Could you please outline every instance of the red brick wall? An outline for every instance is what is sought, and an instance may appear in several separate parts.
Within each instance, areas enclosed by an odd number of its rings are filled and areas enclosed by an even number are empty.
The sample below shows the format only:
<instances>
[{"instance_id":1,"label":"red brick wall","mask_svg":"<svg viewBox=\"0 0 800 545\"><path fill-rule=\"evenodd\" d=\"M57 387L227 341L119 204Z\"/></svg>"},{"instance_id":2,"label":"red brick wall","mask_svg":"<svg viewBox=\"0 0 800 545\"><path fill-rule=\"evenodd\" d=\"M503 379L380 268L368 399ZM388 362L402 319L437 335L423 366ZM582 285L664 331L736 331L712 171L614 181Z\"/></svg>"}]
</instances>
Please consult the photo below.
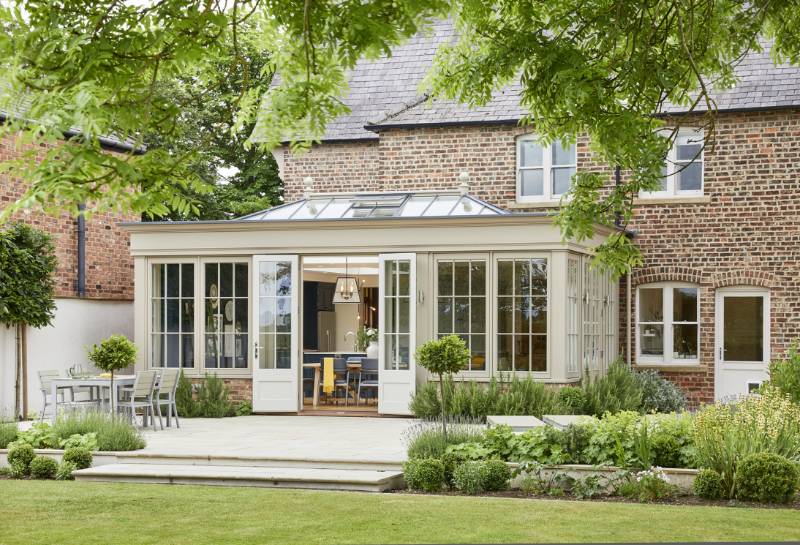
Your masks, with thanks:
<instances>
[{"instance_id":1,"label":"red brick wall","mask_svg":"<svg viewBox=\"0 0 800 545\"><path fill-rule=\"evenodd\" d=\"M117 226L117 222L138 220L138 216L114 212L97 213L86 221L86 295L90 298L124 300L133 300L133 261L129 252L129 236ZM48 215L34 211L27 211L16 215L13 219L23 221L52 234L58 260L56 278L56 297L77 297L77 221L68 214ZM21 196L24 188L22 182L0 175L0 207L4 208ZM16 147L13 138L0 139L0 161L17 158L21 152Z\"/></svg>"},{"instance_id":2,"label":"red brick wall","mask_svg":"<svg viewBox=\"0 0 800 545\"><path fill-rule=\"evenodd\" d=\"M380 173L381 186L384 191L395 190L407 190L456 189L459 183L458 176L463 171L470 173L470 190L473 195L503 207L514 201L516 193L515 178L516 150L515 137L524 131L512 126L471 126L459 128L392 129L382 132L379 145Z\"/></svg>"},{"instance_id":3,"label":"red brick wall","mask_svg":"<svg viewBox=\"0 0 800 545\"><path fill-rule=\"evenodd\" d=\"M771 289L771 347L773 356L783 351L793 339L800 337L800 185L800 111L784 111L719 114L715 145L706 149L704 180L707 203L680 203L637 205L631 228L636 231L636 243L643 252L645 263L632 277L634 287L643 283L671 280L691 281L701 285L700 366L695 368L661 368L664 373L687 390L694 404L714 398L714 300L716 287L739 285L765 286ZM382 131L370 173L380 181L366 186L375 190L454 189L457 185L457 176L462 170L470 173L471 193L502 207L513 207L515 195L515 137L526 131L511 125L397 129ZM285 171L292 174L291 183L296 185L300 172L331 172L326 190L350 190L353 181L365 175L363 162L354 161L349 145L337 144L324 153L325 144L301 160L287 157ZM578 168L606 171L612 184L612 169L593 160L586 139L578 139ZM621 330L620 339L624 349L626 336L625 307L620 309ZM308 161L324 163L332 157L333 164L308 165ZM619 301L625 304L624 290ZM287 198L293 194L287 185Z\"/></svg>"},{"instance_id":4,"label":"red brick wall","mask_svg":"<svg viewBox=\"0 0 800 545\"><path fill-rule=\"evenodd\" d=\"M638 206L632 227L637 230L636 243L641 249L645 260L644 266L633 274L633 285L670 279L692 281L701 285L701 324L700 369L696 372L676 372L669 375L688 391L694 401L707 401L713 398L714 376L715 288L742 285L770 288L771 308L770 324L772 356L783 352L793 340L800 337L800 218L800 111L778 111L719 115L714 149L706 152L704 175L705 195L710 197L710 203Z\"/></svg>"},{"instance_id":5,"label":"red brick wall","mask_svg":"<svg viewBox=\"0 0 800 545\"><path fill-rule=\"evenodd\" d=\"M249 376L245 378L224 378L223 382L229 391L229 400L235 403L238 403L244 401L252 402L252 380ZM190 378L191 382L194 384L200 384L204 382L205 378Z\"/></svg>"},{"instance_id":6,"label":"red brick wall","mask_svg":"<svg viewBox=\"0 0 800 545\"><path fill-rule=\"evenodd\" d=\"M304 177L313 177L313 191L318 193L333 192L369 192L380 191L377 174L378 164L377 142L347 142L343 143L329 143L314 146L306 152L292 153L284 148L280 152L283 156L281 173L284 184L284 194L287 203L302 199Z\"/></svg>"}]
</instances>

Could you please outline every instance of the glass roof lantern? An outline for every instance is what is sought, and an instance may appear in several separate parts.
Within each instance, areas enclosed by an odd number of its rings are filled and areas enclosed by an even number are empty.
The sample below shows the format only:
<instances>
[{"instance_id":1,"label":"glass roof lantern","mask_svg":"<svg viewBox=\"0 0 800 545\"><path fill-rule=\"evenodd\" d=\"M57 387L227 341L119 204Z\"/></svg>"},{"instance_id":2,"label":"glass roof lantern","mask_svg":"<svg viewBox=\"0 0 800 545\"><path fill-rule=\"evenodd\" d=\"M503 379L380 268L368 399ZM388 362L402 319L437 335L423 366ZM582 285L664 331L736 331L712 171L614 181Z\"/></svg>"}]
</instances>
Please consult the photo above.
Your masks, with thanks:
<instances>
[{"instance_id":1,"label":"glass roof lantern","mask_svg":"<svg viewBox=\"0 0 800 545\"><path fill-rule=\"evenodd\" d=\"M303 199L275 207L240 218L241 221L312 220L354 219L361 218L408 218L470 216L492 216L508 214L508 212L486 202L471 196L463 190L450 192L425 192L358 194L341 194L313 195L306 193Z\"/></svg>"}]
</instances>

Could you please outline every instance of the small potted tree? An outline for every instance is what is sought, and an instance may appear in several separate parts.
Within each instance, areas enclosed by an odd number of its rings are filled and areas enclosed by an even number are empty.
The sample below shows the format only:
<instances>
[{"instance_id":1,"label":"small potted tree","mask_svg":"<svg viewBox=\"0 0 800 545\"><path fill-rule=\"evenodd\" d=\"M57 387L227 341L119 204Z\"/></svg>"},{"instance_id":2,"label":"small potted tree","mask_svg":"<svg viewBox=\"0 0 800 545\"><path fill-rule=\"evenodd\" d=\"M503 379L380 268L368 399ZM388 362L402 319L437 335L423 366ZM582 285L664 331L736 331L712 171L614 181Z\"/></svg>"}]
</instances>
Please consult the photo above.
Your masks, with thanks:
<instances>
[{"instance_id":1,"label":"small potted tree","mask_svg":"<svg viewBox=\"0 0 800 545\"><path fill-rule=\"evenodd\" d=\"M113 404L114 394L114 372L133 365L136 360L137 349L135 345L123 335L113 335L104 340L98 345L93 345L88 351L88 356L91 362L98 368L111 374L111 411L113 415L115 409Z\"/></svg>"},{"instance_id":2,"label":"small potted tree","mask_svg":"<svg viewBox=\"0 0 800 545\"><path fill-rule=\"evenodd\" d=\"M446 404L444 382L444 377L461 370L469 361L470 353L464 341L456 335L449 335L436 340L430 340L419 347L416 353L416 359L419 364L430 372L438 376L440 388L441 410L443 435L446 440Z\"/></svg>"}]
</instances>

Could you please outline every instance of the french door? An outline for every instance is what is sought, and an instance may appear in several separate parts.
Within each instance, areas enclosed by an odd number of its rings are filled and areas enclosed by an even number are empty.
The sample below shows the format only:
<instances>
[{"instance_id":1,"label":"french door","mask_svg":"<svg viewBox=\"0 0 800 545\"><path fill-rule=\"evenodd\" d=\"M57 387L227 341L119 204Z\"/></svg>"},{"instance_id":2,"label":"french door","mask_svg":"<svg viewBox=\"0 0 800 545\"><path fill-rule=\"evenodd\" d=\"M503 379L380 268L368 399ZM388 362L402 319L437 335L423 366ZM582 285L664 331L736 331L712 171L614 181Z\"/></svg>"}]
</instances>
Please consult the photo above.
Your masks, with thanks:
<instances>
[{"instance_id":1,"label":"french door","mask_svg":"<svg viewBox=\"0 0 800 545\"><path fill-rule=\"evenodd\" d=\"M770 315L769 294L768 290L744 289L719 289L716 294L716 345L715 356L716 364L715 395L716 399L724 399L746 394L759 387L766 378L770 353L770 338L769 327Z\"/></svg>"},{"instance_id":2,"label":"french door","mask_svg":"<svg viewBox=\"0 0 800 545\"><path fill-rule=\"evenodd\" d=\"M415 391L416 379L416 367L414 358L416 321L416 256L412 252L402 254L380 254L379 259L379 292L380 306L379 333L379 389L378 404L379 412L385 414L410 414L409 403Z\"/></svg>"},{"instance_id":3,"label":"french door","mask_svg":"<svg viewBox=\"0 0 800 545\"><path fill-rule=\"evenodd\" d=\"M299 407L298 372L299 276L298 255L261 255L253 257L253 323L255 327L253 358L253 412L297 412Z\"/></svg>"}]
</instances>

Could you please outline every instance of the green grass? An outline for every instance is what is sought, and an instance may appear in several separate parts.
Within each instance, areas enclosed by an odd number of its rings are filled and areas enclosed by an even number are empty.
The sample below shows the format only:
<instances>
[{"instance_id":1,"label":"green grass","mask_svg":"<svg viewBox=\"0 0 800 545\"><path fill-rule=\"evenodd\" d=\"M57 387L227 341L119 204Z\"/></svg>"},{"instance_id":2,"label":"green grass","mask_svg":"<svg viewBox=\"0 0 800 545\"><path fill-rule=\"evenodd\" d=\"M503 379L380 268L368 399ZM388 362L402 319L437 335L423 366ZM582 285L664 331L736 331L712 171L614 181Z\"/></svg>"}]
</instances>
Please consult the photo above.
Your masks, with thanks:
<instances>
[{"instance_id":1,"label":"green grass","mask_svg":"<svg viewBox=\"0 0 800 545\"><path fill-rule=\"evenodd\" d=\"M270 543L474 543L622 541L773 541L796 539L800 530L800 515L797 510L675 506L489 498L209 487L0 480L0 544L95 544L108 545L128 543L165 545L218 543L235 544Z\"/></svg>"}]
</instances>

